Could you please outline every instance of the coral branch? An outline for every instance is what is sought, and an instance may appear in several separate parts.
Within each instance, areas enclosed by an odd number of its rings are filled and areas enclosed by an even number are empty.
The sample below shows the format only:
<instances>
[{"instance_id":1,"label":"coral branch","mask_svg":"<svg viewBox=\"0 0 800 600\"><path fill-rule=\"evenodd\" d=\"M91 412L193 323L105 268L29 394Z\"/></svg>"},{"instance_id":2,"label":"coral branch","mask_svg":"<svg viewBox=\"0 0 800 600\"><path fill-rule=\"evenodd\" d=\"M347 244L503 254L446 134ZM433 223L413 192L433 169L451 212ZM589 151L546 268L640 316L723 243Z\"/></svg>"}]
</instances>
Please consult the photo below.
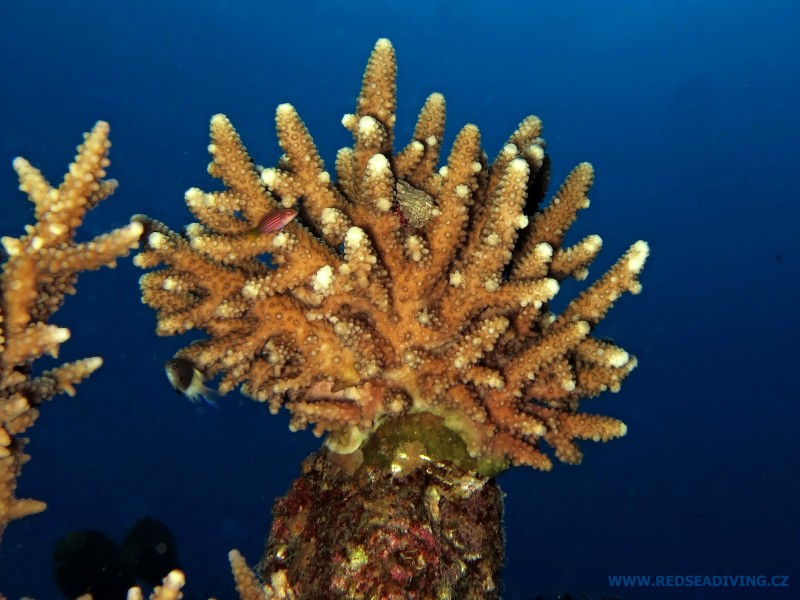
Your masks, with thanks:
<instances>
[{"instance_id":1,"label":"coral branch","mask_svg":"<svg viewBox=\"0 0 800 600\"><path fill-rule=\"evenodd\" d=\"M36 421L39 405L60 393L75 395L74 386L102 365L102 359L94 357L63 364L34 378L30 372L34 361L45 354L57 356L60 344L69 339L69 330L48 324L48 320L61 305L66 294L74 294L74 284L79 272L115 265L115 260L136 247L143 230L141 224L133 223L84 243L74 243L74 236L87 211L113 192L117 182L103 179L108 163L108 123L98 122L79 147L75 160L58 188L53 188L44 178L40 171L20 157L12 162L20 181L20 187L34 204L36 222L26 227L26 234L18 238L2 237L2 243L8 256L2 267L0 309L0 538L9 521L44 510L44 502L15 499L16 478L28 457L24 453L25 439L18 436Z\"/></svg>"}]
</instances>

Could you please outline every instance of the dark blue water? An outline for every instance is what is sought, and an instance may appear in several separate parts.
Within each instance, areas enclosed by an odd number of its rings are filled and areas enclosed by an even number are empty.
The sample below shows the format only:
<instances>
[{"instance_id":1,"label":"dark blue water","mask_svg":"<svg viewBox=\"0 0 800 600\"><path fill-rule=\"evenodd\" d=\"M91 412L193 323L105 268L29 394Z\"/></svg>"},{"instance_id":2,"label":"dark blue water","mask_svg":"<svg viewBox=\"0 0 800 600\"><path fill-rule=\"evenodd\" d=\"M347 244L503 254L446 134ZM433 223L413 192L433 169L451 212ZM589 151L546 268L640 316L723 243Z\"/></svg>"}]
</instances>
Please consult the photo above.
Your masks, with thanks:
<instances>
[{"instance_id":1,"label":"dark blue water","mask_svg":"<svg viewBox=\"0 0 800 600\"><path fill-rule=\"evenodd\" d=\"M131 214L143 212L178 228L192 219L182 200L187 187L214 188L206 172L207 120L218 111L230 116L257 162L272 165L280 154L273 132L274 106L288 100L296 106L330 165L338 148L352 142L338 120L353 109L365 61L377 37L390 37L399 59L398 141L408 140L418 109L430 91L444 92L448 102L448 145L463 122L475 122L492 157L525 114L542 116L557 181L579 161L590 160L598 171L590 210L582 214L570 240L591 232L604 236L604 250L590 277L597 276L635 239L647 239L652 249L640 297L624 297L599 329L638 356L640 365L618 393L587 402L584 409L620 417L630 426L627 438L605 445L586 443L581 467L558 465L549 475L522 468L504 474L508 549L504 599L521 600L565 590L634 598L800 598L800 510L797 361L799 332L800 254L797 180L800 173L800 45L797 41L800 6L795 2L348 2L165 1L109 2L33 0L3 4L0 20L0 234L18 235L32 214L9 163L22 154L58 182L84 132L99 118L112 123L111 176L122 182L117 193L88 216L81 240L125 223ZM126 258L117 269L86 274L54 321L73 330L61 358L102 355L106 364L70 398L59 397L47 406L30 434L32 460L24 469L17 494L47 500L47 512L9 525L0 550L0 588L10 597L58 598L50 572L51 548L65 532L90 527L120 539L136 518L157 516L175 532L190 597L234 597L225 553L236 546L255 564L269 526L271 504L297 474L300 460L319 444L309 433L290 434L285 411L278 417L235 393L221 400L221 411L194 406L169 390L161 366L186 340L154 336L155 315L138 301L138 272ZM790 588L613 588L607 578L612 575L788 575Z\"/></svg>"}]
</instances>

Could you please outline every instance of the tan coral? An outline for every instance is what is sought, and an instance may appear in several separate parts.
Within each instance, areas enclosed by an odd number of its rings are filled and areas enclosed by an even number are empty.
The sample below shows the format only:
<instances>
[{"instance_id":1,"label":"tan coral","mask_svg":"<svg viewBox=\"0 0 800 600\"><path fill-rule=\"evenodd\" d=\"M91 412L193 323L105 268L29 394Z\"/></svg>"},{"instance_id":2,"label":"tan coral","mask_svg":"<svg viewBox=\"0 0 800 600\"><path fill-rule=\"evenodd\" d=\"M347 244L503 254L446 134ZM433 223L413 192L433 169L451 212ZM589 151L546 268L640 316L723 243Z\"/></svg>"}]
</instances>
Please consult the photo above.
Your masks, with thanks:
<instances>
[{"instance_id":1,"label":"tan coral","mask_svg":"<svg viewBox=\"0 0 800 600\"><path fill-rule=\"evenodd\" d=\"M230 565L237 592L241 600L295 600L296 596L288 582L285 572L279 571L274 574L270 583L266 584L261 583L247 564L243 556L236 549L229 552ZM160 586L156 586L150 595L148 600L179 600L184 597L182 590L186 584L185 574L179 570L172 570L164 577ZM144 596L140 587L132 587L127 594L127 600L143 600ZM80 599L91 600L91 594L87 594Z\"/></svg>"},{"instance_id":2,"label":"tan coral","mask_svg":"<svg viewBox=\"0 0 800 600\"><path fill-rule=\"evenodd\" d=\"M310 134L292 105L279 105L276 118L279 143L285 153L275 168L256 167L229 121L220 114L211 119L211 174L222 179L228 190L207 194L194 189L187 192L187 203L199 222L187 227L185 237L144 216L135 217L145 226L147 243L135 263L145 268L167 266L141 277L142 299L158 311L158 333L168 336L199 328L208 336L177 353L193 361L208 379L219 375L222 393L240 387L249 397L291 410L293 428L314 424L316 433L329 432L328 446L342 452L353 451L380 421L403 413L425 411L444 416L448 425L461 433L474 457L550 469L551 460L541 447L545 441L560 459L574 464L582 459L574 439L605 441L625 434L625 425L615 419L578 412L580 399L617 389L637 360L610 342L593 338L593 329L623 292L639 293L638 277L649 251L646 242L637 242L608 272L556 316L547 307L565 277L583 279L602 245L598 235L564 248L564 240L580 209L586 208L594 171L588 163L579 164L546 207L540 208L551 173L538 117L524 118L491 165L481 147L479 130L469 123L458 134L444 166L438 168L445 120L445 98L435 93L425 102L411 142L395 154L396 62L390 41L379 40L368 62L355 111L342 119L355 142L336 156L336 182L327 171ZM279 205L298 208L300 215L279 232L257 234L258 220ZM261 259L269 253L272 265Z\"/></svg>"},{"instance_id":3,"label":"tan coral","mask_svg":"<svg viewBox=\"0 0 800 600\"><path fill-rule=\"evenodd\" d=\"M15 498L16 479L22 466L28 459L24 452L25 438L19 436L38 418L38 406L58 393L75 394L74 385L95 371L103 362L98 356L64 364L36 376L31 374L31 364L45 353L57 357L60 344L69 338L70 330L47 323L67 295L75 292L74 286L79 272L114 265L117 258L125 255L138 244L143 227L136 222L82 244L74 242L74 235L86 212L114 191L117 182L103 179L108 162L108 123L98 122L85 139L61 184L54 189L36 168L22 158L15 159L13 165L19 177L20 187L34 204L36 223L26 226L26 233L19 238L3 237L2 243L9 257L2 266L0 308L0 538L9 521L44 510L44 502Z\"/></svg>"},{"instance_id":4,"label":"tan coral","mask_svg":"<svg viewBox=\"0 0 800 600\"><path fill-rule=\"evenodd\" d=\"M162 585L156 586L150 596L150 600L179 600L184 597L181 590L186 584L184 573L179 570L172 570L162 579ZM142 596L140 588L132 588L128 593L128 600L141 600Z\"/></svg>"},{"instance_id":5,"label":"tan coral","mask_svg":"<svg viewBox=\"0 0 800 600\"><path fill-rule=\"evenodd\" d=\"M247 564L243 556L236 550L231 550L228 555L237 592L241 600L295 600L297 596L289 583L286 571L282 570L275 571L267 584L262 583Z\"/></svg>"}]
</instances>

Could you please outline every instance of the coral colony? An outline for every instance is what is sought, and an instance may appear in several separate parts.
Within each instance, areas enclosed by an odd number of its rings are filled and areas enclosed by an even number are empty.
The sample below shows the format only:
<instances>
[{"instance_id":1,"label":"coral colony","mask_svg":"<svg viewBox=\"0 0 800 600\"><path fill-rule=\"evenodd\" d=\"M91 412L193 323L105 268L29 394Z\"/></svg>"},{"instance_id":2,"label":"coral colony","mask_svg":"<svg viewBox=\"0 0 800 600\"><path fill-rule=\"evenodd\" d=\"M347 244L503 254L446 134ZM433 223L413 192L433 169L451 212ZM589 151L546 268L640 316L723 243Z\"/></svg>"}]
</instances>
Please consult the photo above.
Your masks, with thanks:
<instances>
[{"instance_id":1,"label":"coral colony","mask_svg":"<svg viewBox=\"0 0 800 600\"><path fill-rule=\"evenodd\" d=\"M342 118L355 143L336 154L335 175L326 170L310 134L291 104L277 107L277 138L284 153L275 168L257 167L224 114L212 117L209 173L226 184L223 192L186 191L186 204L197 219L182 234L139 214L130 225L79 251L68 242L83 212L114 188L102 180L108 126L98 125L82 147L75 165L90 164L82 187L71 184L72 172L56 192L30 166L18 167L23 188L36 203L38 223L23 238L2 240L10 256L3 273L2 446L2 509L3 522L41 508L13 498L14 481L23 455L18 437L43 399L72 386L59 374L32 379L20 368L66 339L65 331L46 324L77 271L110 262L127 251L141 234L142 248L134 263L148 271L141 279L142 299L157 312L158 335L178 335L196 328L207 336L175 354L223 394L239 388L245 396L291 412L291 427L326 435L325 447L304 461L301 476L275 506L272 529L257 577L235 550L229 555L241 598L498 598L503 548L500 493L493 476L512 464L551 470L551 456L575 465L583 457L575 440L605 441L625 435L626 426L616 419L579 411L580 400L618 389L637 360L612 342L594 337L591 332L623 292L639 293L638 277L648 255L648 244L639 240L604 274L557 315L547 307L565 278L584 279L602 243L595 234L566 247L563 240L579 209L586 208L594 171L588 163L579 164L543 207L551 169L538 117L525 118L493 161L489 163L475 125L464 125L440 167L446 101L433 93L423 105L411 142L395 152L396 64L393 46L382 38L369 58L355 112ZM184 576L173 571L155 597L175 598ZM75 381L99 365L99 358L68 370ZM74 214L58 198L78 198Z\"/></svg>"}]
</instances>

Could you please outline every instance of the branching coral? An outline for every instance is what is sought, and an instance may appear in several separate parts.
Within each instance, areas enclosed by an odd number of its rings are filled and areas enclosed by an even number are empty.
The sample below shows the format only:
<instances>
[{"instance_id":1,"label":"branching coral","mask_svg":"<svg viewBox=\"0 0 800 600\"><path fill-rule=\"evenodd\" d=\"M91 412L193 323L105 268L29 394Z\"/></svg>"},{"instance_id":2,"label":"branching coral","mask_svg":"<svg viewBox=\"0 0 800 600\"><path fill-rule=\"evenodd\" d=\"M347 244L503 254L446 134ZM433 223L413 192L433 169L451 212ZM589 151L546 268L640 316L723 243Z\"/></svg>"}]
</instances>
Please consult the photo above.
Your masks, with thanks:
<instances>
[{"instance_id":1,"label":"branching coral","mask_svg":"<svg viewBox=\"0 0 800 600\"><path fill-rule=\"evenodd\" d=\"M289 588L284 575L277 575L270 584L264 584L258 581L255 575L247 565L241 554L234 550L229 553L229 559L237 592L241 600L295 600L295 596ZM149 596L150 600L179 600L184 597L182 590L186 583L186 578L181 570L175 570L168 573L163 579L162 585L155 587L153 593ZM143 600L144 596L140 587L134 587L128 591L127 600ZM1 595L0 600L4 600Z\"/></svg>"},{"instance_id":2,"label":"branching coral","mask_svg":"<svg viewBox=\"0 0 800 600\"><path fill-rule=\"evenodd\" d=\"M79 272L114 265L117 258L125 255L138 244L143 226L134 223L84 243L75 243L73 238L86 212L114 191L117 182L103 179L108 163L108 123L98 122L78 149L76 157L58 188L53 188L36 168L22 158L15 159L13 164L20 181L20 187L34 204L35 224L26 226L26 234L18 238L2 237L2 243L8 256L2 267L0 307L0 538L9 521L44 510L44 502L15 498L16 478L28 457L23 450L26 440L20 436L38 417L40 404L59 393L75 394L74 386L103 364L98 356L60 365L37 376L32 375L32 362L46 354L57 357L59 346L71 336L69 330L48 323L67 295L75 292L74 286Z\"/></svg>"},{"instance_id":3,"label":"branching coral","mask_svg":"<svg viewBox=\"0 0 800 600\"><path fill-rule=\"evenodd\" d=\"M368 62L355 112L342 120L356 142L336 155L336 179L327 171L310 134L291 104L277 107L277 135L284 154L276 168L256 167L227 117L218 114L211 119L210 174L224 181L226 191L206 193L194 188L186 192L186 203L197 219L182 235L147 217L135 217L146 229L146 245L134 261L144 269L167 265L140 278L143 301L158 311L158 334L170 336L201 328L209 337L178 351L210 378L220 375L223 394L239 386L247 396L290 409L294 429L313 423L317 434L328 431L328 447L344 453L356 449L381 420L415 412L436 413L465 439L470 454L495 467L509 462L549 470L552 461L540 448L544 440L562 462L581 462L577 439L605 441L625 434L625 425L616 419L578 412L578 400L616 389L637 361L616 344L593 337L591 332L623 292L639 293L638 277L649 251L641 240L558 316L547 307L566 277L584 278L602 243L596 235L565 247L564 239L579 210L586 207L594 170L587 162L575 168L546 207L540 209L551 171L538 117L526 117L491 164L481 147L478 128L467 124L458 134L444 166L438 169L445 118L445 98L433 93L423 106L410 144L394 152L396 95L394 50L388 40L379 40ZM280 232L257 233L258 221L279 206L296 208L300 215ZM273 265L259 259L269 253Z\"/></svg>"}]
</instances>

